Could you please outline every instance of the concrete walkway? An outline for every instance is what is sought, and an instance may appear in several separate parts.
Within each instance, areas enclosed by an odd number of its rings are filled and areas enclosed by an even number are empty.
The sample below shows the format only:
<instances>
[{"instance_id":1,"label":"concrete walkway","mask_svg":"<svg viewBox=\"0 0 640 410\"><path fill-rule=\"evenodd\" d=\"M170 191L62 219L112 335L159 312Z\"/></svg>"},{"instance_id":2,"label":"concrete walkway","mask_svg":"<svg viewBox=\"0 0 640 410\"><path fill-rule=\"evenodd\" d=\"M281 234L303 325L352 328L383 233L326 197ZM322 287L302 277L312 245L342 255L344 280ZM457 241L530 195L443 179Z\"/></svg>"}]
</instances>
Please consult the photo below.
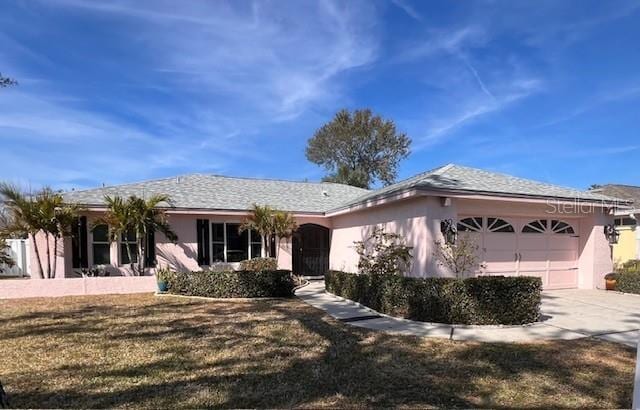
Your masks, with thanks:
<instances>
[{"instance_id":1,"label":"concrete walkway","mask_svg":"<svg viewBox=\"0 0 640 410\"><path fill-rule=\"evenodd\" d=\"M596 290L574 290L548 291L543 293L542 314L542 321L531 325L517 326L487 326L453 325L420 322L387 316L356 303L325 292L323 281L312 281L308 285L297 290L296 295L305 302L326 312L331 316L351 325L390 333L471 341L496 342L521 342L556 339L575 339L587 337L595 337L621 343L635 347L640 335L640 297Z\"/></svg>"}]
</instances>

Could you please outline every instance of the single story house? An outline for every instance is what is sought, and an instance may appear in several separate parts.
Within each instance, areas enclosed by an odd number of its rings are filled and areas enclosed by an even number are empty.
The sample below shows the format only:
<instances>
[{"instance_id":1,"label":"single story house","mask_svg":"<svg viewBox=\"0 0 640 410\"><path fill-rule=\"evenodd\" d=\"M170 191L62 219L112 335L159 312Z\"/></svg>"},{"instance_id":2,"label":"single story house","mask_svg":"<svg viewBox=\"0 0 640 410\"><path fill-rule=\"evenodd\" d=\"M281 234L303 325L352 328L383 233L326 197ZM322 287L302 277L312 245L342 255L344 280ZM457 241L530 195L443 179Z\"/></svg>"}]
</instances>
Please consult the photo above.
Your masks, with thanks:
<instances>
[{"instance_id":1,"label":"single story house","mask_svg":"<svg viewBox=\"0 0 640 410\"><path fill-rule=\"evenodd\" d=\"M638 220L640 217L640 186L635 186L616 184L608 184L592 190L593 192L615 197L625 199L631 202L631 209L620 209L615 214L614 224L619 234L619 240L613 247L613 259L615 264L622 264L627 261L640 259L640 229L638 229Z\"/></svg>"},{"instance_id":2,"label":"single story house","mask_svg":"<svg viewBox=\"0 0 640 410\"><path fill-rule=\"evenodd\" d=\"M542 278L545 288L593 288L602 285L604 275L612 270L611 249L605 233L607 225L613 224L615 210L626 204L606 195L566 188L453 164L448 164L380 189L368 190L335 183L317 183L241 178L196 174L86 190L71 191L64 195L66 201L83 205L87 209L72 239L67 237L59 246L56 277L77 277L79 269L106 264L113 274L128 274L126 248L134 238L123 238L117 243L109 243L104 226L91 229L92 221L105 210L104 195L143 196L158 193L170 195L174 205L168 209L169 221L180 239L175 244L156 233L148 256L150 265L170 267L177 270L201 270L219 263L235 264L241 260L265 255L261 239L250 232L238 233L238 224L248 216L253 203L293 213L299 227L294 236L280 245L278 261L280 267L304 275L321 275L328 269L355 271L358 259L353 242L366 238L376 226L399 234L412 249L413 261L409 276L448 276L452 273L438 264L434 256L435 242L441 240L443 221L451 222L461 231L469 232L478 239L480 253L477 274L492 275L534 275Z\"/></svg>"}]
</instances>

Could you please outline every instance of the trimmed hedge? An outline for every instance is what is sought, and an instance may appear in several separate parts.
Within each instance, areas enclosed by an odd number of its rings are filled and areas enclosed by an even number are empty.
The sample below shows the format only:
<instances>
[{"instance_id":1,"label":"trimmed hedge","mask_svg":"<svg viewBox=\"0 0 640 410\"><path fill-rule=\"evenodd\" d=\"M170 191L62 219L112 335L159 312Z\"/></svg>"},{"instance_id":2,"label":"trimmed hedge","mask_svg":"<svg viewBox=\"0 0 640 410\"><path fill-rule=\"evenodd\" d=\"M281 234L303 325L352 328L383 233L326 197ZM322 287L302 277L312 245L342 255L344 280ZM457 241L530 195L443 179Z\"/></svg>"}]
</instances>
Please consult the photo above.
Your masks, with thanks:
<instances>
[{"instance_id":1,"label":"trimmed hedge","mask_svg":"<svg viewBox=\"0 0 640 410\"><path fill-rule=\"evenodd\" d=\"M252 271L256 272L267 271L274 271L278 270L277 264L277 260L274 258L252 258L254 259L244 260L240 262L240 271Z\"/></svg>"},{"instance_id":2,"label":"trimmed hedge","mask_svg":"<svg viewBox=\"0 0 640 410\"><path fill-rule=\"evenodd\" d=\"M330 271L325 276L325 284L327 291L337 295L360 303L382 313L420 321L454 324L513 325L531 323L539 320L541 299L542 281L538 277L521 277L487 276L461 279L447 278L412 278L393 275L359 275L337 271Z\"/></svg>"},{"instance_id":3,"label":"trimmed hedge","mask_svg":"<svg viewBox=\"0 0 640 410\"><path fill-rule=\"evenodd\" d=\"M291 272L285 270L259 272L241 271L211 272L207 271L189 272L175 272L168 283L168 291L175 294L221 298L246 298L269 297L289 297L293 295L294 284Z\"/></svg>"},{"instance_id":4,"label":"trimmed hedge","mask_svg":"<svg viewBox=\"0 0 640 410\"><path fill-rule=\"evenodd\" d=\"M616 283L616 290L622 292L629 293L640 294L640 272L632 272L628 271L630 272L618 273Z\"/></svg>"}]
</instances>

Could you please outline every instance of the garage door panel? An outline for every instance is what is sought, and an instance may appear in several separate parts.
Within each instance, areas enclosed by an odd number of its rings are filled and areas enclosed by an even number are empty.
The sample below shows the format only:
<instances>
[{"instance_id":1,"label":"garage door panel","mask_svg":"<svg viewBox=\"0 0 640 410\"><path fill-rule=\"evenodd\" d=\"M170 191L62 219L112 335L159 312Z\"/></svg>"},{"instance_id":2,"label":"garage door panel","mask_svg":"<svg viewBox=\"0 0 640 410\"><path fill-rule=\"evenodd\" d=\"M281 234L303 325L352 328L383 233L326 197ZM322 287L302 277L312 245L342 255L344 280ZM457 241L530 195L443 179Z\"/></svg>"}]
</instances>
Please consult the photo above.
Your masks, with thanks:
<instances>
[{"instance_id":1,"label":"garage door panel","mask_svg":"<svg viewBox=\"0 0 640 410\"><path fill-rule=\"evenodd\" d=\"M485 271L488 273L493 272L498 272L516 274L516 256L515 252L511 251L485 251L484 263L486 267Z\"/></svg>"},{"instance_id":2,"label":"garage door panel","mask_svg":"<svg viewBox=\"0 0 640 410\"><path fill-rule=\"evenodd\" d=\"M564 269L577 268L577 252L570 250L566 250L564 251L549 251L549 266L551 269L558 268Z\"/></svg>"},{"instance_id":3,"label":"garage door panel","mask_svg":"<svg viewBox=\"0 0 640 410\"><path fill-rule=\"evenodd\" d=\"M483 246L487 251L492 250L506 250L510 251L514 254L517 248L517 243L515 239L515 235L511 233L485 233Z\"/></svg>"},{"instance_id":4,"label":"garage door panel","mask_svg":"<svg viewBox=\"0 0 640 410\"><path fill-rule=\"evenodd\" d=\"M539 234L521 234L518 238L518 247L520 251L532 250L533 251L542 250L546 250L547 246L547 239L545 235Z\"/></svg>"},{"instance_id":5,"label":"garage door panel","mask_svg":"<svg viewBox=\"0 0 640 410\"><path fill-rule=\"evenodd\" d=\"M548 240L548 248L551 250L573 250L577 249L578 239L577 237L569 237L562 235L551 235Z\"/></svg>"},{"instance_id":6,"label":"garage door panel","mask_svg":"<svg viewBox=\"0 0 640 410\"><path fill-rule=\"evenodd\" d=\"M548 277L548 282L545 287L547 289L573 288L577 286L577 277L578 269L568 269L566 270L550 270Z\"/></svg>"}]
</instances>

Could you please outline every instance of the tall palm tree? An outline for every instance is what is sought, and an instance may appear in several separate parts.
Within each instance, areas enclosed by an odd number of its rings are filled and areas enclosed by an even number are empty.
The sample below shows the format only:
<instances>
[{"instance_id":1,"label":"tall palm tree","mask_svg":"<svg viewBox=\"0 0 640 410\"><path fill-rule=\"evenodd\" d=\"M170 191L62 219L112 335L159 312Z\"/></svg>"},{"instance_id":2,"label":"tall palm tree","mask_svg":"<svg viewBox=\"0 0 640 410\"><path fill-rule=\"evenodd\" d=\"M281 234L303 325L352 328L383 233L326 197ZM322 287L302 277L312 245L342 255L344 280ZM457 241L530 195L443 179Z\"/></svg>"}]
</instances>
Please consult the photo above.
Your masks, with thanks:
<instances>
[{"instance_id":1,"label":"tall palm tree","mask_svg":"<svg viewBox=\"0 0 640 410\"><path fill-rule=\"evenodd\" d=\"M273 229L273 233L277 239L276 248L276 260L278 257L281 239L287 239L293 236L293 232L297 229L297 224L294 219L293 215L288 212L278 211L273 214L272 221Z\"/></svg>"},{"instance_id":2,"label":"tall palm tree","mask_svg":"<svg viewBox=\"0 0 640 410\"><path fill-rule=\"evenodd\" d=\"M126 200L118 196L113 197L105 196L105 201L107 205L107 213L93 222L94 227L101 224L106 224L109 228L109 239L114 242L130 233L136 233L136 258L134 259L130 247L125 246L132 273L140 275L144 274L145 262L144 258L148 244L148 236L150 232L162 232L166 238L175 243L178 238L168 222L165 210L158 207L162 203L171 204L170 196L158 194L147 199L131 196Z\"/></svg>"},{"instance_id":3,"label":"tall palm tree","mask_svg":"<svg viewBox=\"0 0 640 410\"><path fill-rule=\"evenodd\" d=\"M17 186L6 183L0 183L0 195L4 208L9 216L8 222L2 231L7 235L27 235L32 242L37 261L36 267L39 277L44 278L44 272L39 247L35 237L37 233L41 231L44 225L34 197L24 195Z\"/></svg>"},{"instance_id":4,"label":"tall palm tree","mask_svg":"<svg viewBox=\"0 0 640 410\"><path fill-rule=\"evenodd\" d=\"M25 235L32 240L34 252L38 261L37 266L38 275L42 278L55 278L57 266L57 246L60 239L70 234L70 221L76 218L80 209L78 206L65 204L62 195L46 187L34 195L25 195L14 185L4 183L0 185L0 197L9 217L5 219L8 221L2 230L5 235ZM40 233L44 234L46 262L42 260L39 246L35 236ZM53 238L53 262L51 256L51 238Z\"/></svg>"},{"instance_id":5,"label":"tall palm tree","mask_svg":"<svg viewBox=\"0 0 640 410\"><path fill-rule=\"evenodd\" d=\"M274 210L270 207L266 205L262 206L255 204L253 206L252 212L241 224L239 228L240 232L250 230L257 233L261 236L267 255L270 255L270 243L269 239L274 232L273 225L273 218Z\"/></svg>"}]
</instances>

